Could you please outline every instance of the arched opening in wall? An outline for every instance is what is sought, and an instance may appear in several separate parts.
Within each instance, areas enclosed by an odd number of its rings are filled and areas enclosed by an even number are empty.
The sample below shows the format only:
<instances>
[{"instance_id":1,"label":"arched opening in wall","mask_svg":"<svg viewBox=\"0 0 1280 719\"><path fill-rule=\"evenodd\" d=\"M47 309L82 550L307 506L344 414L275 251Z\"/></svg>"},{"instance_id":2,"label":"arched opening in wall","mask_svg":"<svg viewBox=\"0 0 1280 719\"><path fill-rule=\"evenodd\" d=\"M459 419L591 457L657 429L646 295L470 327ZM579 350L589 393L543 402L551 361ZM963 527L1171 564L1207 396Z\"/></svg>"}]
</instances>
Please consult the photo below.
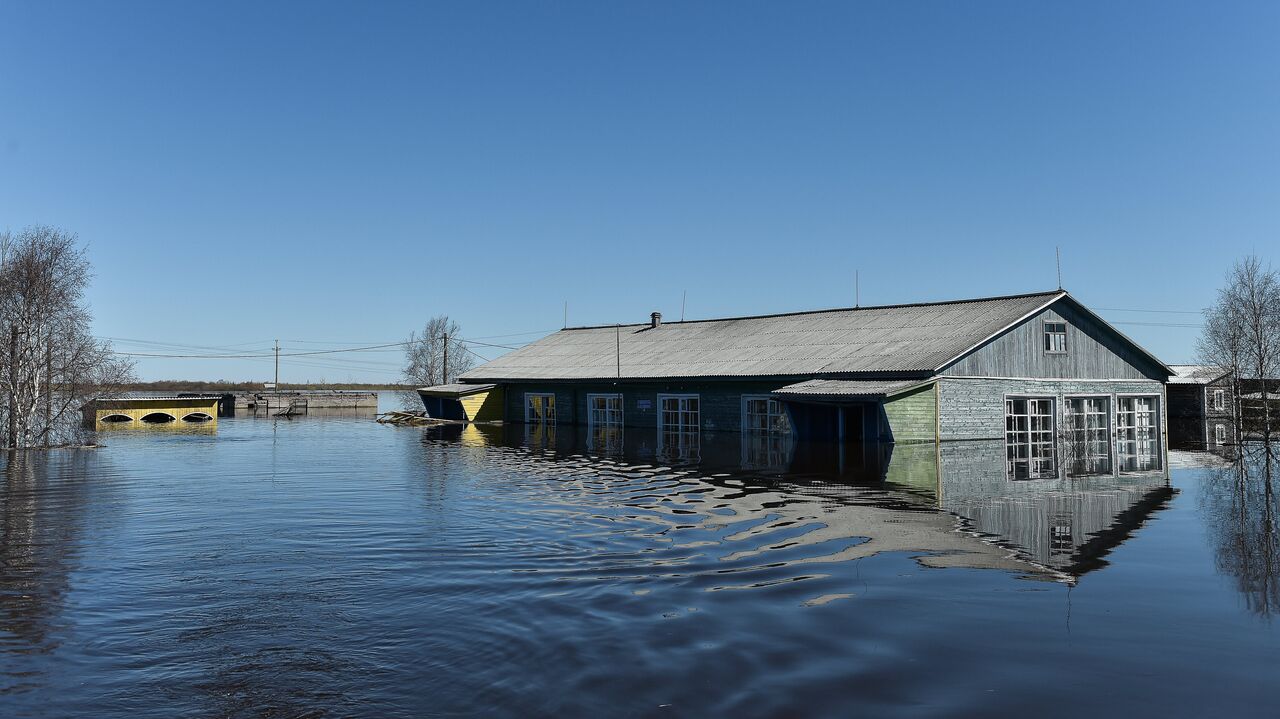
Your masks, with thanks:
<instances>
[{"instance_id":1,"label":"arched opening in wall","mask_svg":"<svg viewBox=\"0 0 1280 719\"><path fill-rule=\"evenodd\" d=\"M100 421L106 423L123 423L132 422L133 418L127 415L121 414L113 414L102 417Z\"/></svg>"},{"instance_id":2,"label":"arched opening in wall","mask_svg":"<svg viewBox=\"0 0 1280 719\"><path fill-rule=\"evenodd\" d=\"M143 416L141 419L142 422L152 424L156 424L167 423L176 421L175 417L167 413L159 412L154 412Z\"/></svg>"},{"instance_id":3,"label":"arched opening in wall","mask_svg":"<svg viewBox=\"0 0 1280 719\"><path fill-rule=\"evenodd\" d=\"M197 412L186 415L182 418L184 422L194 422L199 423L212 421L214 418L209 414L201 412Z\"/></svg>"}]
</instances>

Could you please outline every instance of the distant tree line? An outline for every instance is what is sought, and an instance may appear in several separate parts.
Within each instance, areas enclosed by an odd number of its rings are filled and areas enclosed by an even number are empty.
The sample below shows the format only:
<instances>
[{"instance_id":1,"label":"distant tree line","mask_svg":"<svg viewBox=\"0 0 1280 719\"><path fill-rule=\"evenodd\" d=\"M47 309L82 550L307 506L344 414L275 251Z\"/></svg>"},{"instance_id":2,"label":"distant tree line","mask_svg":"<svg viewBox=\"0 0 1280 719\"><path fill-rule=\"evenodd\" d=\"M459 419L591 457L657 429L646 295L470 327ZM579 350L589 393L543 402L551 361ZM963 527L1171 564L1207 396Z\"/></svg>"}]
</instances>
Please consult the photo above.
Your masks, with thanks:
<instances>
[{"instance_id":1,"label":"distant tree line","mask_svg":"<svg viewBox=\"0 0 1280 719\"><path fill-rule=\"evenodd\" d=\"M1213 305L1206 309L1204 327L1198 346L1201 362L1230 373L1232 378L1232 405L1237 441L1259 436L1269 446L1273 436L1276 408L1272 406L1280 376L1280 273L1254 255L1236 262L1228 273Z\"/></svg>"},{"instance_id":2,"label":"distant tree line","mask_svg":"<svg viewBox=\"0 0 1280 719\"><path fill-rule=\"evenodd\" d=\"M223 380L157 380L155 381L136 381L122 385L121 389L128 391L163 392L260 392L265 388L262 382ZM298 390L402 390L405 386L397 383L335 383L319 382L287 383L281 382L276 388L283 391Z\"/></svg>"},{"instance_id":3,"label":"distant tree line","mask_svg":"<svg viewBox=\"0 0 1280 719\"><path fill-rule=\"evenodd\" d=\"M133 380L132 362L113 353L110 343L93 337L90 330L91 316L83 295L91 278L90 264L76 235L48 226L31 226L16 234L0 232L0 425L3 429L3 446L10 449L53 446L77 440L82 429L79 407L90 398L117 393L122 385Z\"/></svg>"}]
</instances>

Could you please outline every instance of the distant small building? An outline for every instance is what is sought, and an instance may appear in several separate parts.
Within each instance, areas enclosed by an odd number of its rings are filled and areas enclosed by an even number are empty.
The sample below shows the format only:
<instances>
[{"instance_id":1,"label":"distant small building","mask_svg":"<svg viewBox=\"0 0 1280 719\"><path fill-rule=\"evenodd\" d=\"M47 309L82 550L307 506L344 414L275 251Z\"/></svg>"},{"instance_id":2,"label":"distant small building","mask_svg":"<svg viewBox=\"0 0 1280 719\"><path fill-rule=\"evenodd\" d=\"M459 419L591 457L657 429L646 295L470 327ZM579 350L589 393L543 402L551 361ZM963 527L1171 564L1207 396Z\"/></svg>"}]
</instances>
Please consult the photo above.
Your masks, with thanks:
<instances>
[{"instance_id":1,"label":"distant small building","mask_svg":"<svg viewBox=\"0 0 1280 719\"><path fill-rule=\"evenodd\" d=\"M1200 448L1220 445L1234 441L1233 419L1234 415L1233 388L1233 374L1213 365L1169 365L1175 373L1169 380L1167 390L1170 439L1175 445Z\"/></svg>"},{"instance_id":2,"label":"distant small building","mask_svg":"<svg viewBox=\"0 0 1280 719\"><path fill-rule=\"evenodd\" d=\"M658 312L645 324L567 328L461 375L461 385L491 385L503 391L502 419L526 424L535 434L555 425L585 425L600 446L625 441L655 442L660 457L676 460L697 456L701 433L786 434L802 440L845 442L938 442L956 440L1002 440L1009 477L1017 479L1162 470L1166 446L1165 383L1173 371L1064 291L1042 293L952 301L663 323Z\"/></svg>"},{"instance_id":3,"label":"distant small building","mask_svg":"<svg viewBox=\"0 0 1280 719\"><path fill-rule=\"evenodd\" d=\"M85 404L81 410L86 424L97 429L133 427L152 425L190 425L195 424L216 427L221 395L186 395L182 396L133 396L92 400Z\"/></svg>"}]
</instances>

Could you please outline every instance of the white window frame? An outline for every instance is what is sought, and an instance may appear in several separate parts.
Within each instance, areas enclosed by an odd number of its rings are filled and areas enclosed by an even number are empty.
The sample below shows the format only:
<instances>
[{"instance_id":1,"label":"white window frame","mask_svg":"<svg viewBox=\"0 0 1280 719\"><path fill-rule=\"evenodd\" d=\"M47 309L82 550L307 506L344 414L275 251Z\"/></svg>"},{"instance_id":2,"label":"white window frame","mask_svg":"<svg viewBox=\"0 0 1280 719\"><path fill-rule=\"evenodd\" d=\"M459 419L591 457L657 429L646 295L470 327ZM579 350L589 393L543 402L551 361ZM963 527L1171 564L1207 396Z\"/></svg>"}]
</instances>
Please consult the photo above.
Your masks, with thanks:
<instances>
[{"instance_id":1,"label":"white window frame","mask_svg":"<svg viewBox=\"0 0 1280 719\"><path fill-rule=\"evenodd\" d=\"M681 432L697 430L701 429L701 403L699 394L657 394L658 409L657 425L660 432L667 431L677 431ZM666 422L666 415L665 402L668 398L684 402L690 399L698 401L698 409L694 411L697 415L697 422L693 425L688 425L682 421L676 424L674 428L669 428ZM682 420L689 411L681 406L676 410Z\"/></svg>"},{"instance_id":2,"label":"white window frame","mask_svg":"<svg viewBox=\"0 0 1280 719\"><path fill-rule=\"evenodd\" d=\"M743 432L789 434L791 433L790 419L785 407L781 401L771 395L763 394L745 394L741 396L740 407L741 428ZM750 415L759 414L748 411L751 401L765 401L769 404L765 413L765 428L752 427L748 420ZM769 411L770 405L776 406L777 412ZM782 426L774 426L780 419Z\"/></svg>"},{"instance_id":3,"label":"white window frame","mask_svg":"<svg viewBox=\"0 0 1280 719\"><path fill-rule=\"evenodd\" d=\"M621 452L623 445L624 417L625 400L622 393L587 393L586 410L588 433L588 449L592 451ZM595 405L597 400L605 400L606 406L598 409ZM607 403L611 400L616 401L616 407L609 407Z\"/></svg>"},{"instance_id":4,"label":"white window frame","mask_svg":"<svg viewBox=\"0 0 1280 719\"><path fill-rule=\"evenodd\" d=\"M658 454L672 459L687 460L700 460L701 403L700 394L664 393L657 395L657 422ZM676 412L681 421L673 426L667 423L665 403L669 399L678 401ZM694 424L688 424L683 421L689 412L684 405L690 399L697 401L696 420Z\"/></svg>"},{"instance_id":5,"label":"white window frame","mask_svg":"<svg viewBox=\"0 0 1280 719\"><path fill-rule=\"evenodd\" d=\"M1212 389L1212 407L1214 411L1221 411L1225 410L1225 390L1221 389Z\"/></svg>"},{"instance_id":6,"label":"white window frame","mask_svg":"<svg viewBox=\"0 0 1280 719\"><path fill-rule=\"evenodd\" d=\"M1221 423L1216 423L1214 427L1214 437L1216 445L1222 445L1226 443L1227 435L1226 426Z\"/></svg>"},{"instance_id":7,"label":"white window frame","mask_svg":"<svg viewBox=\"0 0 1280 719\"><path fill-rule=\"evenodd\" d=\"M1019 481L1052 478L1058 477L1059 461L1057 446L1057 433L1060 423L1060 399L1053 395L1013 394L1004 396L1005 417L1006 477ZM1049 403L1049 413L1030 415L1030 404L1025 415L1010 415L1010 403L1015 401L1038 402L1045 401ZM1015 461L1009 457L1011 446L1027 446L1027 456L1024 461L1027 465L1026 477L1017 477L1013 467ZM1031 429L1031 417L1050 419L1047 439L1043 437L1032 440L1032 434L1045 435L1046 429ZM1024 417L1028 420L1026 429L1009 429L1009 419L1011 417ZM1048 470L1035 471L1036 462L1043 462L1047 459L1049 463ZM1015 436L1020 434L1026 435L1027 442L1011 442L1010 434ZM1048 453L1047 458L1042 454L1047 447Z\"/></svg>"},{"instance_id":8,"label":"white window frame","mask_svg":"<svg viewBox=\"0 0 1280 719\"><path fill-rule=\"evenodd\" d=\"M1117 393L1114 410L1115 458L1115 474L1131 474L1162 471L1165 465L1163 450L1163 399L1160 394L1146 393ZM1121 465L1121 442L1130 440L1122 440L1120 434L1127 428L1120 425L1121 403L1126 399L1151 399L1153 403L1151 433L1149 441L1155 445L1151 455L1156 462L1155 466L1131 470L1124 470ZM1141 429L1140 425L1135 425L1134 429Z\"/></svg>"},{"instance_id":9,"label":"white window frame","mask_svg":"<svg viewBox=\"0 0 1280 719\"><path fill-rule=\"evenodd\" d=\"M1087 472L1083 474L1072 476L1101 476L1114 475L1116 466L1115 415L1117 400L1113 395L1105 393L1063 394L1061 405L1062 419L1060 427L1064 433L1078 431L1068 425L1067 418L1069 413L1071 401L1076 399L1087 400L1105 400L1107 405L1104 415L1106 424L1103 433L1106 443L1106 454L1091 455L1085 458L1086 464L1090 461L1105 456L1108 464L1107 470L1102 472ZM1064 471L1069 471L1070 467L1064 467ZM1087 434L1089 430L1086 426L1084 430Z\"/></svg>"},{"instance_id":10,"label":"white window frame","mask_svg":"<svg viewBox=\"0 0 1280 719\"><path fill-rule=\"evenodd\" d=\"M536 392L524 392L524 415L525 423L550 424L557 424L557 413L556 393ZM550 410L551 410L549 419L544 411L544 417L534 418L531 417L531 404L530 400L536 397L544 398L551 398Z\"/></svg>"},{"instance_id":11,"label":"white window frame","mask_svg":"<svg viewBox=\"0 0 1280 719\"><path fill-rule=\"evenodd\" d=\"M1068 350L1067 340L1068 330L1068 323L1063 320L1045 320L1042 324L1042 348L1045 354L1051 354L1060 355L1067 354ZM1051 349L1045 346L1047 343L1050 347L1055 343L1048 341L1049 338L1058 336L1061 335L1061 349ZM1049 325L1061 326L1061 331L1050 331Z\"/></svg>"},{"instance_id":12,"label":"white window frame","mask_svg":"<svg viewBox=\"0 0 1280 719\"><path fill-rule=\"evenodd\" d=\"M594 428L598 426L605 428L624 427L624 397L622 393L587 393L587 423L589 428ZM617 404L616 408L605 407L599 410L594 405L596 399L611 400L616 400ZM603 422L597 412L603 413Z\"/></svg>"}]
</instances>

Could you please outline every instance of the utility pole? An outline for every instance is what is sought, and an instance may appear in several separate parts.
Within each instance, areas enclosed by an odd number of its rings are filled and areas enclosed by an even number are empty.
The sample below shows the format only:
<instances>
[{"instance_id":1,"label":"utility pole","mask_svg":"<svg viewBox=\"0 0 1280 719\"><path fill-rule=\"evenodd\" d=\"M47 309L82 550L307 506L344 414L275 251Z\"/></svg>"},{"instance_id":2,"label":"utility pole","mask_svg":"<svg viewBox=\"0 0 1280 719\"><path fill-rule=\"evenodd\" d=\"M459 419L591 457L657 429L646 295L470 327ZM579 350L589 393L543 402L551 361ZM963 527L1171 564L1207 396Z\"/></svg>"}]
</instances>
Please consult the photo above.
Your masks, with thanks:
<instances>
[{"instance_id":1,"label":"utility pole","mask_svg":"<svg viewBox=\"0 0 1280 719\"><path fill-rule=\"evenodd\" d=\"M616 352L617 372L617 376L620 380L621 376L620 347L620 325L615 325L616 337Z\"/></svg>"},{"instance_id":2,"label":"utility pole","mask_svg":"<svg viewBox=\"0 0 1280 719\"><path fill-rule=\"evenodd\" d=\"M276 339L274 348L275 358L275 378L274 382L276 391L279 392L279 358L280 348L278 339Z\"/></svg>"},{"instance_id":3,"label":"utility pole","mask_svg":"<svg viewBox=\"0 0 1280 719\"><path fill-rule=\"evenodd\" d=\"M448 384L448 334L446 333L442 336L443 344L442 380L441 384Z\"/></svg>"}]
</instances>

